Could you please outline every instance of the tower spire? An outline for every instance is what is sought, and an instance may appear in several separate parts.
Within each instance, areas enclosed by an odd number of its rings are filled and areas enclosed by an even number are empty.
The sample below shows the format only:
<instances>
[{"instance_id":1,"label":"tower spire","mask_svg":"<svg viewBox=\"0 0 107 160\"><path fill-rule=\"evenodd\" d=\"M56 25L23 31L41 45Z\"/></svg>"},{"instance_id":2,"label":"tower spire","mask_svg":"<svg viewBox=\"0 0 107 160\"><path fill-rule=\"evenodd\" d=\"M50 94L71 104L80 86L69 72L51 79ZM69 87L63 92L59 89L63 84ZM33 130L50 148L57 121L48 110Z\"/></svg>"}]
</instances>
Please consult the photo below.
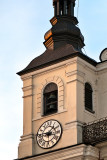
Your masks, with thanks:
<instances>
[{"instance_id":1,"label":"tower spire","mask_svg":"<svg viewBox=\"0 0 107 160\"><path fill-rule=\"evenodd\" d=\"M45 37L44 35L45 40L44 44L47 49L56 49L62 46L67 44L71 44L73 47L79 51L84 47L84 38L81 33L80 29L76 26L78 24L78 20L77 19L74 15L74 11L75 3L76 0L53 0L54 12L54 16L50 21L52 25L52 27L47 33L46 31Z\"/></svg>"}]
</instances>

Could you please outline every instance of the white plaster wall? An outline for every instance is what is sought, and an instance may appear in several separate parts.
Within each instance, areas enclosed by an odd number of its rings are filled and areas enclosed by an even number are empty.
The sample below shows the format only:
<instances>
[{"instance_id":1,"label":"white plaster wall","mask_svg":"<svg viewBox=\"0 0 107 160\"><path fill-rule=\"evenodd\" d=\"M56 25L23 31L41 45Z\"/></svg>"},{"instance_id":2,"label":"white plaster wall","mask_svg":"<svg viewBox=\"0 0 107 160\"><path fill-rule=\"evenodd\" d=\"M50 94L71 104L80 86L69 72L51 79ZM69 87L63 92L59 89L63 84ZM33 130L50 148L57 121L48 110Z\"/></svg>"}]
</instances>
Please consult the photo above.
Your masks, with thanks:
<instances>
[{"instance_id":1,"label":"white plaster wall","mask_svg":"<svg viewBox=\"0 0 107 160\"><path fill-rule=\"evenodd\" d=\"M99 118L102 118L107 117L107 62L104 62L102 63L97 66L98 76L98 89L97 87L98 91L98 108Z\"/></svg>"},{"instance_id":2,"label":"white plaster wall","mask_svg":"<svg viewBox=\"0 0 107 160\"><path fill-rule=\"evenodd\" d=\"M77 71L78 69L77 76L78 81L77 84L77 116L78 114L77 118L78 120L79 121L83 123L88 123L93 121L97 119L98 115L97 104L97 96L98 98L97 91L97 78L96 67L95 67L83 60L79 58L78 59L78 67ZM87 82L92 86L93 92L93 111L96 113L92 113L86 110L85 109L85 83Z\"/></svg>"}]
</instances>

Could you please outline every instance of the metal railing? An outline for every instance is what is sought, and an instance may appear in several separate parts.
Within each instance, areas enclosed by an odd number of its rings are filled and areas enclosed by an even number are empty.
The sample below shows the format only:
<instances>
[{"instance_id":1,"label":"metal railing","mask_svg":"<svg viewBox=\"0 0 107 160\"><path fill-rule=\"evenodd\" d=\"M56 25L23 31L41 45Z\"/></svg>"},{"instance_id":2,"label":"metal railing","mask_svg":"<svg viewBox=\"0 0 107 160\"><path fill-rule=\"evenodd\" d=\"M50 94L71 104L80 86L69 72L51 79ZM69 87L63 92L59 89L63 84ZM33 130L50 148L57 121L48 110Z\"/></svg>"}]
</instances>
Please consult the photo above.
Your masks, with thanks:
<instances>
[{"instance_id":1,"label":"metal railing","mask_svg":"<svg viewBox=\"0 0 107 160\"><path fill-rule=\"evenodd\" d=\"M102 142L106 140L107 140L107 117L102 119L101 119L97 121L95 121L91 123L87 124L83 126L83 141L85 144L89 144L94 145L100 142Z\"/></svg>"}]
</instances>

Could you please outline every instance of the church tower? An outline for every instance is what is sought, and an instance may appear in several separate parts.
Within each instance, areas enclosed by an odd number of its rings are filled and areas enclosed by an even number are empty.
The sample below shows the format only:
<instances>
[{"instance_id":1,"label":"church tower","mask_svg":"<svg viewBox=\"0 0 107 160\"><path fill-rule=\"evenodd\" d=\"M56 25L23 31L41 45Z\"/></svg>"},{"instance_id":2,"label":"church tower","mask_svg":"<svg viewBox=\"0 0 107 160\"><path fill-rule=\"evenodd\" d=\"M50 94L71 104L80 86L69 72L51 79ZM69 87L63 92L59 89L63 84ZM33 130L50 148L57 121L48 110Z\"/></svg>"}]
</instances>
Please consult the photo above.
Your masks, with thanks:
<instances>
[{"instance_id":1,"label":"church tower","mask_svg":"<svg viewBox=\"0 0 107 160\"><path fill-rule=\"evenodd\" d=\"M44 37L45 39L44 44L47 50L41 55L32 60L28 66L16 74L20 75L23 82L23 134L21 137L18 149L18 160L80 160L84 159L91 160L99 160L99 153L101 153L102 159L107 160L107 153L106 155L107 148L106 143L107 137L106 128L107 119L98 120L107 116L106 102L107 90L105 86L107 85L107 56L105 59L103 58L107 50L102 51L100 56L101 62L99 63L82 53L82 49L84 46L84 38L79 28L77 27L78 21L74 14L75 0L53 0L54 12L54 17L50 21L53 27L48 31L47 31Z\"/></svg>"}]
</instances>

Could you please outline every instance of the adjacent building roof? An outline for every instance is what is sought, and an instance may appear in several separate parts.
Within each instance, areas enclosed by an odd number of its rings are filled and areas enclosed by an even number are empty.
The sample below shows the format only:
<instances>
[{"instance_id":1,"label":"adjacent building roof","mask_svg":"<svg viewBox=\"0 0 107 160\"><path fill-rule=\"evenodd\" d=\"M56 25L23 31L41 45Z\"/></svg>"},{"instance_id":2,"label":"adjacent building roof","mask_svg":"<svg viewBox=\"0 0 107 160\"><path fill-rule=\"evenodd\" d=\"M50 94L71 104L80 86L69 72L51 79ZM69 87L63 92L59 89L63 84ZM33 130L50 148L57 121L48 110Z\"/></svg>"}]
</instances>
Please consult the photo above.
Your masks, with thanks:
<instances>
[{"instance_id":1,"label":"adjacent building roof","mask_svg":"<svg viewBox=\"0 0 107 160\"><path fill-rule=\"evenodd\" d=\"M62 61L66 60L70 58L76 57L76 56L80 57L91 64L95 66L97 65L97 62L94 60L90 58L84 54L75 49L74 48L71 44L68 44L64 45L64 46L54 50L50 50L48 49L41 55L32 60L26 68L19 72L17 74L21 76L21 75L37 70L51 65Z\"/></svg>"}]
</instances>

